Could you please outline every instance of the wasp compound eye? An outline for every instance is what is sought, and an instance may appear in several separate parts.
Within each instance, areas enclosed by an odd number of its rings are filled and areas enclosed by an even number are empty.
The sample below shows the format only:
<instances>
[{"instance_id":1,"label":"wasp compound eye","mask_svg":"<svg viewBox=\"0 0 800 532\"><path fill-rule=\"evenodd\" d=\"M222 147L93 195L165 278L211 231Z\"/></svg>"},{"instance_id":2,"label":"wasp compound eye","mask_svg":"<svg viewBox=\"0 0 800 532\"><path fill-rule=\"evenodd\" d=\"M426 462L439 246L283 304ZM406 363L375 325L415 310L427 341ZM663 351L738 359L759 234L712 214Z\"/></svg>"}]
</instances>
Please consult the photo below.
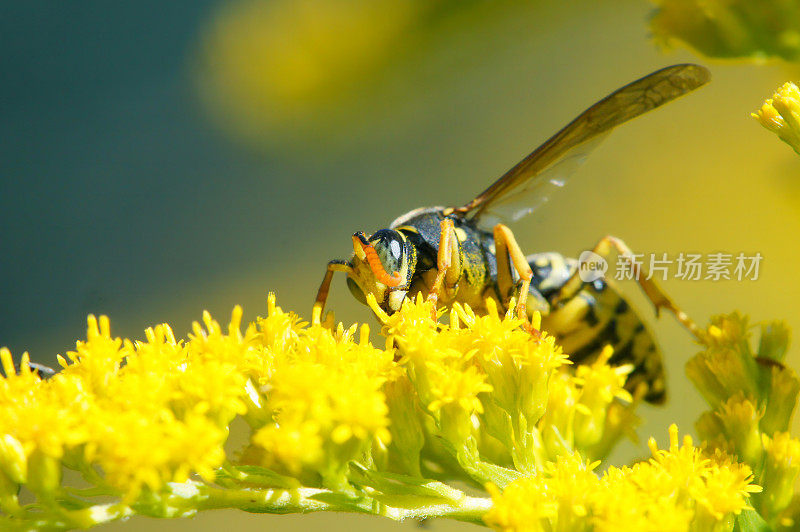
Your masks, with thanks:
<instances>
[{"instance_id":1,"label":"wasp compound eye","mask_svg":"<svg viewBox=\"0 0 800 532\"><path fill-rule=\"evenodd\" d=\"M366 239L363 233L359 232L353 235L354 256L360 260L366 261L378 281L389 287L397 287L401 282L401 275L395 270L391 276L387 273L384 263L381 259L372 243ZM380 246L382 253L384 246Z\"/></svg>"},{"instance_id":2,"label":"wasp compound eye","mask_svg":"<svg viewBox=\"0 0 800 532\"><path fill-rule=\"evenodd\" d=\"M402 269L405 252L405 241L399 232L389 229L381 229L372 235L369 239L383 265L387 272L394 272Z\"/></svg>"}]
</instances>

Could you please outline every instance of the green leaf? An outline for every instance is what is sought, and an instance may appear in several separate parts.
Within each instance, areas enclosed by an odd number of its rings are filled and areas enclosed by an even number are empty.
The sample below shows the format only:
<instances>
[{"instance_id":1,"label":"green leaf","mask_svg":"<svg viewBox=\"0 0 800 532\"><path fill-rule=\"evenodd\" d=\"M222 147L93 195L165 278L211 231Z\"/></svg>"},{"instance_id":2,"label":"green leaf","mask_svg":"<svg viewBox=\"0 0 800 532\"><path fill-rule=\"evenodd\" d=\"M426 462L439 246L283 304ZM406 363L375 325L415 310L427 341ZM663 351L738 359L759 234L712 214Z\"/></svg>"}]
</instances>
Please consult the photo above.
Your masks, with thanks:
<instances>
[{"instance_id":1,"label":"green leaf","mask_svg":"<svg viewBox=\"0 0 800 532\"><path fill-rule=\"evenodd\" d=\"M751 510L744 510L737 516L735 530L743 532L770 532L774 530L755 510L749 509Z\"/></svg>"},{"instance_id":2,"label":"green leaf","mask_svg":"<svg viewBox=\"0 0 800 532\"><path fill-rule=\"evenodd\" d=\"M457 500L464 496L463 492L455 489L443 483L434 480L400 474L367 470L359 464L351 464L352 469L359 477L356 482L374 489L385 495L410 495L431 498L440 498L448 501Z\"/></svg>"},{"instance_id":3,"label":"green leaf","mask_svg":"<svg viewBox=\"0 0 800 532\"><path fill-rule=\"evenodd\" d=\"M260 486L291 489L299 487L300 483L295 479L277 473L267 468L253 465L243 465L239 466L230 466L217 470L217 480L223 481L230 480L242 483L254 484Z\"/></svg>"}]
</instances>

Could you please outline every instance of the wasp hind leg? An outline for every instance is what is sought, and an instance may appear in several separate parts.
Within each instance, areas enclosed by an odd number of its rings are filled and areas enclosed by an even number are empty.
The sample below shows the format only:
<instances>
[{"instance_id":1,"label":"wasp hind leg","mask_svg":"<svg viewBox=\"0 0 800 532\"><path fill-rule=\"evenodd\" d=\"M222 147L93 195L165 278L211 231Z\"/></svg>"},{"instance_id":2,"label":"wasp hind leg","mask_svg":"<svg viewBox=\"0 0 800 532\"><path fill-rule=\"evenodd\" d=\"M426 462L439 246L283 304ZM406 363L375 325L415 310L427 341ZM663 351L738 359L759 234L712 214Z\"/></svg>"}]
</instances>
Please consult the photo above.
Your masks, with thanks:
<instances>
[{"instance_id":1,"label":"wasp hind leg","mask_svg":"<svg viewBox=\"0 0 800 532\"><path fill-rule=\"evenodd\" d=\"M635 263L633 259L634 254L622 240L614 236L608 235L601 239L591 251L604 258L609 257L614 250L625 260L634 278L655 308L657 317L663 307L672 313L680 323L690 331L695 337L699 337L700 329L688 315L680 309L649 275L643 265ZM583 282L579 274L581 268L576 268L568 280L551 299L551 304L556 305L571 298L581 289Z\"/></svg>"}]
</instances>

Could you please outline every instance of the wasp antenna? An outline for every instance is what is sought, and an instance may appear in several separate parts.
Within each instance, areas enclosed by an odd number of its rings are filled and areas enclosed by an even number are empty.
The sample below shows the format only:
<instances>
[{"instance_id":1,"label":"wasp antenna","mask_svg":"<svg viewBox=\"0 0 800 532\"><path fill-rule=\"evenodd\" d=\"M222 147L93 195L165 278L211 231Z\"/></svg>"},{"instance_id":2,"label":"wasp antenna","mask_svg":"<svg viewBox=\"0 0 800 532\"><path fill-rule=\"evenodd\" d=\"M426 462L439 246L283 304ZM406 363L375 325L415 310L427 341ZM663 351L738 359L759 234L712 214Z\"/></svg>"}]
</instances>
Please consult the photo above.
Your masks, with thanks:
<instances>
[{"instance_id":1,"label":"wasp antenna","mask_svg":"<svg viewBox=\"0 0 800 532\"><path fill-rule=\"evenodd\" d=\"M369 246L369 242L364 237L363 233L360 232L353 235L353 247L355 256L362 260L366 260L366 255L364 251L364 246Z\"/></svg>"}]
</instances>

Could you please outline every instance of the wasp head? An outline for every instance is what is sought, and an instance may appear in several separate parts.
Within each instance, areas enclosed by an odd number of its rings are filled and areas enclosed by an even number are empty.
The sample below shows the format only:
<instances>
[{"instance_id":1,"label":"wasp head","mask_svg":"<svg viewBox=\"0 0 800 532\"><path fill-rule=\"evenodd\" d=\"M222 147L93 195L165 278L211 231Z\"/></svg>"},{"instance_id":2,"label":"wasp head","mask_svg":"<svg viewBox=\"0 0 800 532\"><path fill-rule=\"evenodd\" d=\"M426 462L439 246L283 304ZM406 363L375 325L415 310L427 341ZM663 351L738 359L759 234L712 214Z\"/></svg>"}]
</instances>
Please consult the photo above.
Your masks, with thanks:
<instances>
[{"instance_id":1,"label":"wasp head","mask_svg":"<svg viewBox=\"0 0 800 532\"><path fill-rule=\"evenodd\" d=\"M408 292L416 265L416 249L402 233L389 229L381 229L368 238L361 231L353 235L354 256L351 260L352 269L349 273L347 281L349 289L358 300L366 304L366 294L372 293L383 310L391 314L399 309Z\"/></svg>"}]
</instances>

